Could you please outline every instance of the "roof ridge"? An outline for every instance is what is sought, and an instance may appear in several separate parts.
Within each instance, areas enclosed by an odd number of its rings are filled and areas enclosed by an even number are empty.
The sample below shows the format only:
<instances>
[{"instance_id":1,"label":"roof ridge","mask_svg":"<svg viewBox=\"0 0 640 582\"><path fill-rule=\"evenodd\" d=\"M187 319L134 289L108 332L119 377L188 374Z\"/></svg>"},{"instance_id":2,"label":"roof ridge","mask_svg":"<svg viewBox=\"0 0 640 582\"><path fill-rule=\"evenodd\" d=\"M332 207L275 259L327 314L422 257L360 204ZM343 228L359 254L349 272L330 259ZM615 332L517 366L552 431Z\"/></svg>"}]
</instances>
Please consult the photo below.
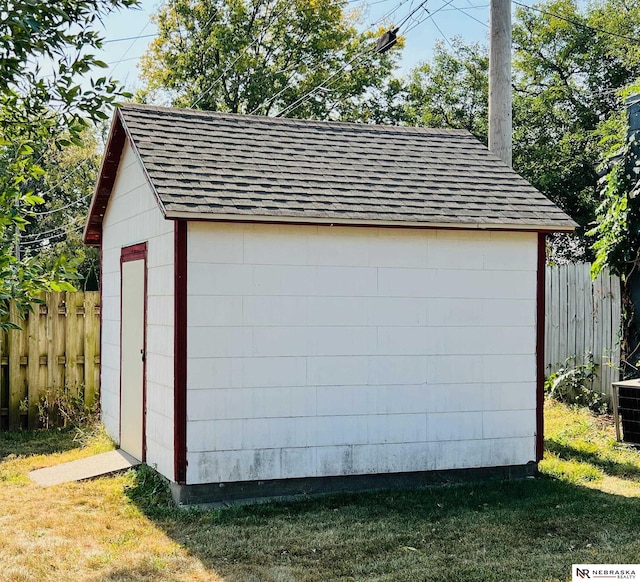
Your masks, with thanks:
<instances>
[{"instance_id":1,"label":"roof ridge","mask_svg":"<svg viewBox=\"0 0 640 582\"><path fill-rule=\"evenodd\" d=\"M411 126L380 124L373 124L327 120L313 120L307 119L256 115L172 107L134 103L124 103L117 106L123 111L139 110L145 112L156 112L182 116L199 117L205 119L213 119L217 118L238 121L243 121L276 125L292 125L327 128L327 127L356 129L360 131L370 131L377 132L382 131L439 135L456 135L473 137L469 131L464 129L444 128L432 128L420 126Z\"/></svg>"}]
</instances>

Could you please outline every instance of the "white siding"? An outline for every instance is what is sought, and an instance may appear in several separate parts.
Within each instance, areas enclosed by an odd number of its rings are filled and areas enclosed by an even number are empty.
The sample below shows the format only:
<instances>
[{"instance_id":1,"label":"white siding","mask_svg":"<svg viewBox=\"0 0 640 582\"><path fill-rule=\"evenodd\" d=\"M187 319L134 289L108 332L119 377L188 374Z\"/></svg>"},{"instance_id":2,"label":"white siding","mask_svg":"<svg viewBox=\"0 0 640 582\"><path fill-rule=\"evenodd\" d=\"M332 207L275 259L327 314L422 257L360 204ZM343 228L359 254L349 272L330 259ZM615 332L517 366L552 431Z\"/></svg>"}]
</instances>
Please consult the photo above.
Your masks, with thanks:
<instances>
[{"instance_id":1,"label":"white siding","mask_svg":"<svg viewBox=\"0 0 640 582\"><path fill-rule=\"evenodd\" d=\"M463 468L523 464L535 459L536 234L366 228L190 223L188 233L188 484L196 483Z\"/></svg>"},{"instance_id":2,"label":"white siding","mask_svg":"<svg viewBox=\"0 0 640 582\"><path fill-rule=\"evenodd\" d=\"M110 435L118 441L120 408L120 256L122 247L144 242L148 242L147 305L147 324L146 399L147 405L146 428L147 462L168 478L173 478L173 283L174 222L164 220L133 150L126 143L103 224L102 247L102 333L101 384L103 421Z\"/></svg>"}]
</instances>

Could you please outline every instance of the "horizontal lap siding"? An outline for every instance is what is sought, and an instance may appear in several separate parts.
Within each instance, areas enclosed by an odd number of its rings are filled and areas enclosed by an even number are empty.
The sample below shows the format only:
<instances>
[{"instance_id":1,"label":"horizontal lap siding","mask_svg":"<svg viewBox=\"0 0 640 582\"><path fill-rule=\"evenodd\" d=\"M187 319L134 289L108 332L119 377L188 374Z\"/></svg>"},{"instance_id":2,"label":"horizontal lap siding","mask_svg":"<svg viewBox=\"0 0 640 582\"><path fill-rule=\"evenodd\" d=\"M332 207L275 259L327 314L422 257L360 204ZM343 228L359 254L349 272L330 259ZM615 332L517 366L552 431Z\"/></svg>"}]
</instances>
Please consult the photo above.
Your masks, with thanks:
<instances>
[{"instance_id":1,"label":"horizontal lap siding","mask_svg":"<svg viewBox=\"0 0 640 582\"><path fill-rule=\"evenodd\" d=\"M164 220L136 157L129 145L125 144L116 180L103 223L102 252L103 351L102 364L102 408L103 420L110 435L118 440L120 405L120 248L148 241L147 276L147 358L146 362L147 398L146 435L147 461L167 477L173 477L173 284L174 222Z\"/></svg>"},{"instance_id":2,"label":"horizontal lap siding","mask_svg":"<svg viewBox=\"0 0 640 582\"><path fill-rule=\"evenodd\" d=\"M426 470L519 464L534 460L535 412L536 234L480 232L190 223L188 238L188 483L195 483Z\"/></svg>"}]
</instances>

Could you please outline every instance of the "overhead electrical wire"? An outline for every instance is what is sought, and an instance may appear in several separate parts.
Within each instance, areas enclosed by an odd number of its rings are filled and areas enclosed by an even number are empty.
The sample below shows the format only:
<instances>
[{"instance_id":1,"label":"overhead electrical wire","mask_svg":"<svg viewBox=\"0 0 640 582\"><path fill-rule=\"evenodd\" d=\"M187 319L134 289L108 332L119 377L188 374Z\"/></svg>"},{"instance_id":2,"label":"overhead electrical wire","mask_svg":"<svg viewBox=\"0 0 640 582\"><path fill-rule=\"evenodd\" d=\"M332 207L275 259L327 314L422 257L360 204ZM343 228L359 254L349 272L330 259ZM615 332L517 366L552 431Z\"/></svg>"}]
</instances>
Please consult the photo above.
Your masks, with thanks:
<instances>
[{"instance_id":1,"label":"overhead electrical wire","mask_svg":"<svg viewBox=\"0 0 640 582\"><path fill-rule=\"evenodd\" d=\"M294 110L307 99L319 90L325 88L329 88L327 84L343 72L350 65L355 61L360 58L375 51L375 47L370 47L354 56L350 61L346 63L329 77L322 82L311 89L297 100L286 107L275 116L280 117ZM401 6L410 0L401 0L401 2L393 9L385 14L369 26L366 30L369 30L378 24L396 11ZM427 3L428 0L424 0L416 9L410 11L399 26L395 27L396 31L414 14ZM276 98L288 88L288 84L275 95ZM260 105L250 113L253 114L259 110L262 105Z\"/></svg>"},{"instance_id":2,"label":"overhead electrical wire","mask_svg":"<svg viewBox=\"0 0 640 582\"><path fill-rule=\"evenodd\" d=\"M63 210L77 206L83 201L91 197L93 194L88 194L64 206L47 211L39 212L35 212L29 213L33 216L42 216L54 214Z\"/></svg>"},{"instance_id":3,"label":"overhead electrical wire","mask_svg":"<svg viewBox=\"0 0 640 582\"><path fill-rule=\"evenodd\" d=\"M434 18L430 18L434 26L438 31L442 37L452 50L455 50L453 45L449 39L443 32L439 26Z\"/></svg>"},{"instance_id":4,"label":"overhead electrical wire","mask_svg":"<svg viewBox=\"0 0 640 582\"><path fill-rule=\"evenodd\" d=\"M107 44L121 42L131 40L136 40L155 37L157 36L157 33L154 33L145 35L140 34L136 36L104 40L101 44ZM149 22L148 21L144 28L143 28L141 32L145 29Z\"/></svg>"},{"instance_id":5,"label":"overhead electrical wire","mask_svg":"<svg viewBox=\"0 0 640 582\"><path fill-rule=\"evenodd\" d=\"M395 28L399 29L417 12L421 9L426 6L426 5L429 0L423 0L420 4L407 15L406 16Z\"/></svg>"},{"instance_id":6,"label":"overhead electrical wire","mask_svg":"<svg viewBox=\"0 0 640 582\"><path fill-rule=\"evenodd\" d=\"M256 36L255 40L244 48L236 58L204 91L197 99L190 104L191 108L195 107L205 97L212 91L215 86L224 76L246 52L250 48L259 41L262 35L266 32L267 28L270 24L270 21ZM369 30L389 17L403 5L411 0L401 0L398 4L379 18L365 30ZM424 0L416 9L409 13L409 17L421 7L426 4L427 0ZM283 93L289 86L287 85L276 94L271 100ZM263 105L263 103L249 113L254 115ZM286 5L284 9L277 14L278 17L285 12L289 5ZM368 50L361 52L359 56L366 54ZM318 89L317 85L312 91ZM349 64L348 62L343 68Z\"/></svg>"},{"instance_id":7,"label":"overhead electrical wire","mask_svg":"<svg viewBox=\"0 0 640 582\"><path fill-rule=\"evenodd\" d=\"M544 9L539 8L535 6L530 6L516 0L512 0L515 5L528 10L533 10L545 15L550 16L582 28L619 38L636 43L640 43L640 38L637 38L622 34L607 30L602 28L591 26L573 19L562 16L556 13L550 12Z\"/></svg>"},{"instance_id":8,"label":"overhead electrical wire","mask_svg":"<svg viewBox=\"0 0 640 582\"><path fill-rule=\"evenodd\" d=\"M306 93L294 102L278 113L275 117L281 117L294 110L314 93L319 90L326 87L326 84L340 74L351 64L356 60L367 54L374 52L374 48L368 48L368 49L359 53L329 77Z\"/></svg>"},{"instance_id":9,"label":"overhead electrical wire","mask_svg":"<svg viewBox=\"0 0 640 582\"><path fill-rule=\"evenodd\" d=\"M469 8L454 7L450 10L455 10L460 12L469 18L473 20L486 28L489 28L489 26L486 22L482 21L474 16L468 12Z\"/></svg>"},{"instance_id":10,"label":"overhead electrical wire","mask_svg":"<svg viewBox=\"0 0 640 582\"><path fill-rule=\"evenodd\" d=\"M67 228L73 224L77 224L79 220L84 220L84 216L80 216L70 220L70 221L64 225L61 225L57 227L44 232L39 232L20 236L21 242L32 242L35 240L41 240L45 238L51 238L46 235L49 235L62 231L66 232Z\"/></svg>"},{"instance_id":11,"label":"overhead electrical wire","mask_svg":"<svg viewBox=\"0 0 640 582\"><path fill-rule=\"evenodd\" d=\"M144 32L151 22L151 18L149 18L142 29L141 29L139 34L135 37L130 38L134 39L122 55L120 59L116 63L110 67L110 73L113 74L117 68L124 60L126 56L136 43L137 39L142 38L142 33Z\"/></svg>"},{"instance_id":12,"label":"overhead electrical wire","mask_svg":"<svg viewBox=\"0 0 640 582\"><path fill-rule=\"evenodd\" d=\"M35 240L27 241L20 240L20 247L30 247L36 245L42 245L42 243L49 242L54 239L66 236L71 233L79 231L84 228L84 224L80 224L72 228L67 229L63 232L49 236L44 236Z\"/></svg>"},{"instance_id":13,"label":"overhead electrical wire","mask_svg":"<svg viewBox=\"0 0 640 582\"><path fill-rule=\"evenodd\" d=\"M138 35L104 42L116 42L130 40L134 41L126 50L118 61L113 65L112 72L120 63L125 62L124 58L134 45L136 40L157 35L141 35L151 22L150 18ZM62 225L45 233L36 233L21 237L21 244L31 244L52 237L45 237L41 239L33 240L29 239L34 236L39 237L62 230L65 230L70 224L77 221L77 218L66 225ZM66 174L53 186L40 196L44 196L54 190L63 183L70 177L78 172L83 164L89 160L84 160L72 170ZM33 216L41 216L53 214L68 208L92 196L93 195L89 194L66 206L48 211L29 213ZM244 49L246 51L259 40L260 36L259 34L254 41ZM221 76L227 73L242 55L238 57ZM205 25L205 28L212 21L216 14L214 13ZM286 11L290 7L287 4L284 9L278 13L278 16ZM194 107L204 95L201 95L199 99L190 106ZM261 32L262 35L267 30L267 26ZM60 232L57 237L66 233ZM44 153L40 160L44 157Z\"/></svg>"},{"instance_id":14,"label":"overhead electrical wire","mask_svg":"<svg viewBox=\"0 0 640 582\"><path fill-rule=\"evenodd\" d=\"M158 36L155 34L143 35L144 30L148 27L151 22L151 18L149 18L137 36L112 39L103 41L103 44L113 43L131 40L133 41L121 56L119 60L114 63L110 64L112 74L121 63L132 60L140 57L134 57L129 59L125 59L126 56L133 47L136 41L142 38L148 38ZM48 190L40 195L44 197L65 182L68 178L77 173L88 160L84 159L54 185ZM53 214L71 207L83 201L92 196L91 193L63 207L41 212L30 212L30 216L43 216ZM36 163L38 166L44 158L44 152Z\"/></svg>"}]
</instances>

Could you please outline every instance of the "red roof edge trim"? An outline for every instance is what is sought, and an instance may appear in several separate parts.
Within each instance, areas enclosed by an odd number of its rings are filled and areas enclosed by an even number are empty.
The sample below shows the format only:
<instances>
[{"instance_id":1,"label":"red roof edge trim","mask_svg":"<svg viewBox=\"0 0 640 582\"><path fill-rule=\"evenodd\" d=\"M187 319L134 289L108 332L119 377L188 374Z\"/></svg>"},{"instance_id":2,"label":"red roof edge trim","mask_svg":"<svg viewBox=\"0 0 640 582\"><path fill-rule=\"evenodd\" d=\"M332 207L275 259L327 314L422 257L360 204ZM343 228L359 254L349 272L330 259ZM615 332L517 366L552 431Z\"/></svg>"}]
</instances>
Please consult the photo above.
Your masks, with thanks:
<instances>
[{"instance_id":1,"label":"red roof edge trim","mask_svg":"<svg viewBox=\"0 0 640 582\"><path fill-rule=\"evenodd\" d=\"M95 190L92 199L83 235L83 242L90 246L101 246L102 232L102 223L117 174L118 169L127 133L125 128L120 110L116 110L107 142Z\"/></svg>"}]
</instances>

